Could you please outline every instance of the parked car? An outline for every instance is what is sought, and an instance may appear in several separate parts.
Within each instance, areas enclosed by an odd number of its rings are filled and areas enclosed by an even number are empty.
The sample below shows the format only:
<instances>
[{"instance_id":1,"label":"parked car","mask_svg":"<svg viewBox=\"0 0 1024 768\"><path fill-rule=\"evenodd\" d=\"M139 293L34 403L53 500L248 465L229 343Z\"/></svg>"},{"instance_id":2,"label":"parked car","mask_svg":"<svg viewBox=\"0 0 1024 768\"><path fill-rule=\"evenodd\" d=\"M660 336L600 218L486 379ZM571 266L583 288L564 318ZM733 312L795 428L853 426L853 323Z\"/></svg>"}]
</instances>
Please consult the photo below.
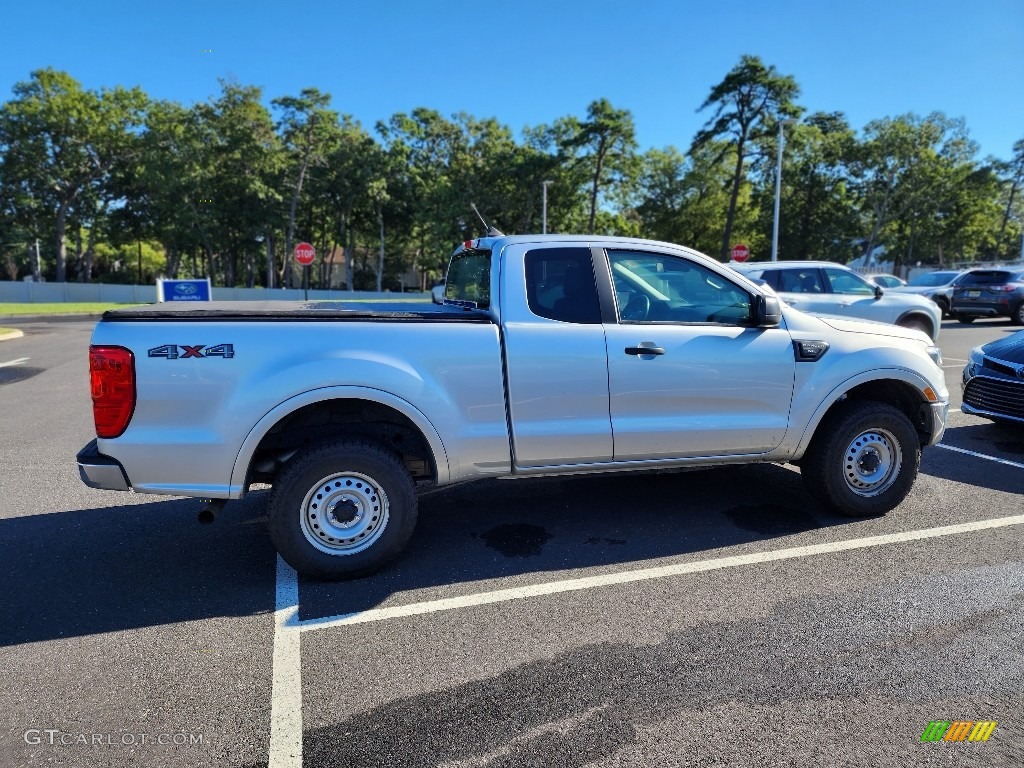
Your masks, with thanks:
<instances>
[{"instance_id":1,"label":"parked car","mask_svg":"<svg viewBox=\"0 0 1024 768\"><path fill-rule=\"evenodd\" d=\"M446 286L446 280L442 279L441 281L432 287L431 292L432 302L435 304L441 304L443 303Z\"/></svg>"},{"instance_id":2,"label":"parked car","mask_svg":"<svg viewBox=\"0 0 1024 768\"><path fill-rule=\"evenodd\" d=\"M884 288L895 288L905 286L908 282L892 274L874 274L872 275L866 275L869 281Z\"/></svg>"},{"instance_id":3,"label":"parked car","mask_svg":"<svg viewBox=\"0 0 1024 768\"><path fill-rule=\"evenodd\" d=\"M1000 422L1024 425L1024 330L1009 336L976 348L972 350L962 375L963 395L962 411Z\"/></svg>"},{"instance_id":4,"label":"parked car","mask_svg":"<svg viewBox=\"0 0 1024 768\"><path fill-rule=\"evenodd\" d=\"M935 302L939 307L943 317L951 317L950 312L953 288L958 277L965 273L961 270L947 270L943 271L935 271L916 276L904 286L891 289L900 293L913 293L924 296Z\"/></svg>"},{"instance_id":5,"label":"parked car","mask_svg":"<svg viewBox=\"0 0 1024 768\"><path fill-rule=\"evenodd\" d=\"M971 269L958 280L954 288L951 311L961 323L969 323L980 317L1008 317L1015 324L1024 326L1024 268L1019 267Z\"/></svg>"},{"instance_id":6,"label":"parked car","mask_svg":"<svg viewBox=\"0 0 1024 768\"><path fill-rule=\"evenodd\" d=\"M730 264L732 268L752 279L764 281L788 304L804 311L816 314L845 316L890 323L922 331L936 340L941 326L941 314L935 303L920 296L887 291L847 267L830 262L812 261L787 261L783 262Z\"/></svg>"}]
</instances>

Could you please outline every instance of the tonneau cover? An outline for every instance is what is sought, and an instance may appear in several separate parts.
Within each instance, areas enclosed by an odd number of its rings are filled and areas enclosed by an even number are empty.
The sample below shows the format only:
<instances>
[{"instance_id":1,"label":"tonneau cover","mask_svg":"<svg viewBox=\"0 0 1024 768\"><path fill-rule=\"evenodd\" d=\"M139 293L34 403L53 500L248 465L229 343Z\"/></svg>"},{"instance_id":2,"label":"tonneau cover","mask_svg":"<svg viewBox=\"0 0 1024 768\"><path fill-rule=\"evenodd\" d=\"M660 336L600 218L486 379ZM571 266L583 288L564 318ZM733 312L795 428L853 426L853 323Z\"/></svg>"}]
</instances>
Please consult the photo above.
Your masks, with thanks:
<instances>
[{"instance_id":1,"label":"tonneau cover","mask_svg":"<svg viewBox=\"0 0 1024 768\"><path fill-rule=\"evenodd\" d=\"M178 322L201 321L258 321L271 320L301 322L338 321L439 322L492 322L485 312L418 302L389 302L385 301L354 304L345 302L317 301L213 301L209 302L170 302L106 311L101 318L107 322L130 321L165 321Z\"/></svg>"}]
</instances>

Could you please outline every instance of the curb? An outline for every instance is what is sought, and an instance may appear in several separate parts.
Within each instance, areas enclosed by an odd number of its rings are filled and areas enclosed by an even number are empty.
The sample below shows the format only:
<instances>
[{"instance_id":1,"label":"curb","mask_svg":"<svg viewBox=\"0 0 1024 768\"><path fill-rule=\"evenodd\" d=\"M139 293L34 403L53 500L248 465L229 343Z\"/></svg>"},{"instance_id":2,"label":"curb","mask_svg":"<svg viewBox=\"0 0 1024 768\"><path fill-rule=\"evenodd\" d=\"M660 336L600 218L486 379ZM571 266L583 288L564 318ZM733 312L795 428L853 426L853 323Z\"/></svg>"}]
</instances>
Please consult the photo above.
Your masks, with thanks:
<instances>
[{"instance_id":1,"label":"curb","mask_svg":"<svg viewBox=\"0 0 1024 768\"><path fill-rule=\"evenodd\" d=\"M35 322L44 322L53 320L60 321L65 321L84 320L92 318L100 318L103 313L63 313L59 314L34 314L0 315L0 324L11 324Z\"/></svg>"},{"instance_id":2,"label":"curb","mask_svg":"<svg viewBox=\"0 0 1024 768\"><path fill-rule=\"evenodd\" d=\"M10 329L12 330L4 331L0 332L0 342L14 339L19 338L24 336L23 331L16 329Z\"/></svg>"}]
</instances>

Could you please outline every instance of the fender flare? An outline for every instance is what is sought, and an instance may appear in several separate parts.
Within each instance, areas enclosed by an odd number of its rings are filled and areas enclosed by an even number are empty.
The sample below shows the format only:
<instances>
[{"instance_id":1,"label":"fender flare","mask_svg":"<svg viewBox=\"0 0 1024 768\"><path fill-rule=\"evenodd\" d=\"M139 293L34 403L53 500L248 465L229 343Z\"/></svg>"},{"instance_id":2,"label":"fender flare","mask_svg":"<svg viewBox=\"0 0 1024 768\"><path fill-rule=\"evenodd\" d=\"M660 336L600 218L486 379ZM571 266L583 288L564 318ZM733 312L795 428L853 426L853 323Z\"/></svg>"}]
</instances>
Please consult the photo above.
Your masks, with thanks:
<instances>
[{"instance_id":1,"label":"fender flare","mask_svg":"<svg viewBox=\"0 0 1024 768\"><path fill-rule=\"evenodd\" d=\"M282 402L265 414L251 429L242 444L235 459L231 474L231 488L238 488L237 493L232 493L232 498L241 498L246 490L244 485L255 450L269 430L284 418L302 408L316 403L341 399L354 399L371 401L392 408L411 420L425 437L437 471L437 485L446 485L450 477L449 458L442 439L430 420L417 408L407 401L383 390L360 386L341 385L320 388L301 393Z\"/></svg>"},{"instance_id":2,"label":"fender flare","mask_svg":"<svg viewBox=\"0 0 1024 768\"><path fill-rule=\"evenodd\" d=\"M860 373L836 385L815 410L804 429L793 455L798 458L803 457L826 412L848 392L858 386L875 381L890 381L894 379L913 386L921 395L922 403L929 402L924 395L924 389L931 386L927 380L910 369L894 368L890 369L877 369Z\"/></svg>"}]
</instances>

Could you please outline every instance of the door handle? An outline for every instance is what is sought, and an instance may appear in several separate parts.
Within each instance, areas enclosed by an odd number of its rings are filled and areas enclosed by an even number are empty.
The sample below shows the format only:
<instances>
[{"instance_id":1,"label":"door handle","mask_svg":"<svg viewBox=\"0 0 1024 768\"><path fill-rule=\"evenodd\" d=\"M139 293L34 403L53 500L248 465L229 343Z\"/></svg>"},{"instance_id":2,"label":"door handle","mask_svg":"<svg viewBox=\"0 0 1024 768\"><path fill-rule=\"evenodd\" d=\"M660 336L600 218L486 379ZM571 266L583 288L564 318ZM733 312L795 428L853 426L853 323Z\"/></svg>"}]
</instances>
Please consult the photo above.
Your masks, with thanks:
<instances>
[{"instance_id":1,"label":"door handle","mask_svg":"<svg viewBox=\"0 0 1024 768\"><path fill-rule=\"evenodd\" d=\"M628 347L624 350L626 354L642 356L643 355L661 355L665 354L665 349L661 347L655 346L653 342L641 342L638 346L632 347Z\"/></svg>"}]
</instances>

